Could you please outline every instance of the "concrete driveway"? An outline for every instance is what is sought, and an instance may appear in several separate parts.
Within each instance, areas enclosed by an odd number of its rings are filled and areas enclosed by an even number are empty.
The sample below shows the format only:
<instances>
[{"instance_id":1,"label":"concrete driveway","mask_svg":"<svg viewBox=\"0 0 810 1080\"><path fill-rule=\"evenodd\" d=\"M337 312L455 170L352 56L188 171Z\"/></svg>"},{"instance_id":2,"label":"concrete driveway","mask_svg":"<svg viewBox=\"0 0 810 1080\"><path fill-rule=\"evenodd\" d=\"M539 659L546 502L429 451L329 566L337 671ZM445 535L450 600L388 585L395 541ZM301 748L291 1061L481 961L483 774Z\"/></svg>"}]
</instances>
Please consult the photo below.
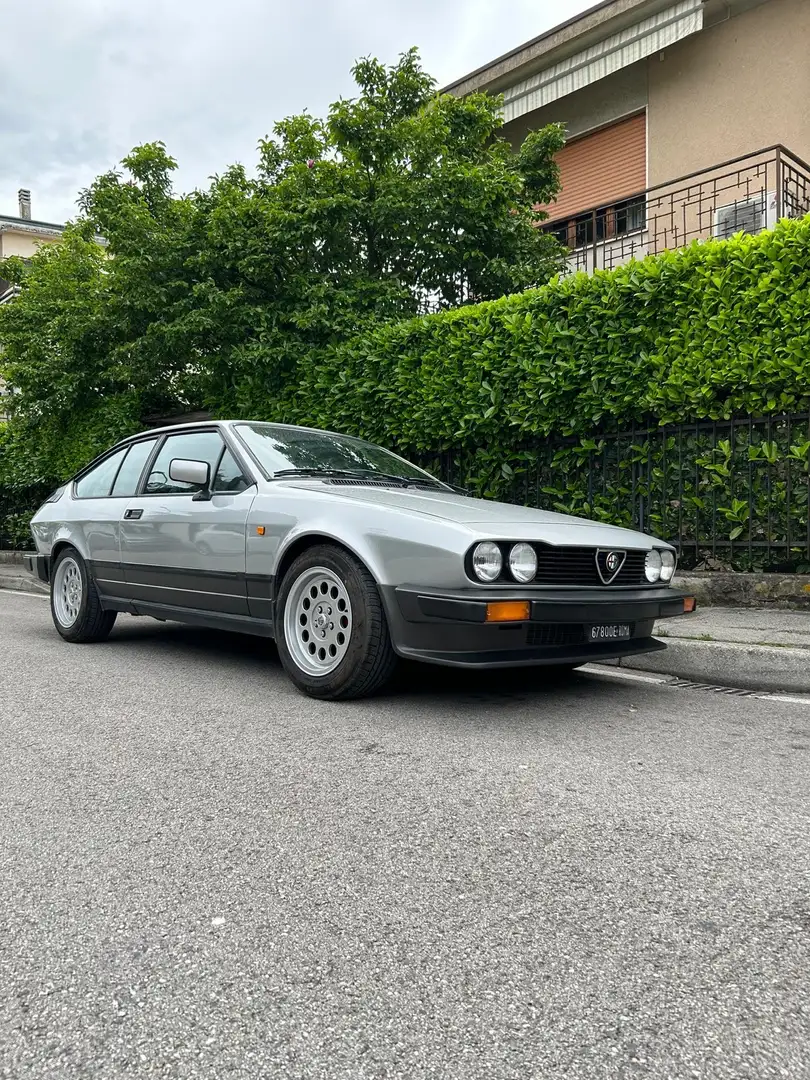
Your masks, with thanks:
<instances>
[{"instance_id":1,"label":"concrete driveway","mask_svg":"<svg viewBox=\"0 0 810 1080\"><path fill-rule=\"evenodd\" d=\"M340 705L310 702L291 689L267 643L126 618L104 646L68 646L55 635L43 598L0 592L0 1076L10 1080L96 1078L522 1080L548 1078L806 1078L810 1053L810 704L697 692L626 677L588 674L547 686L541 674L462 676L409 668L396 691L380 700Z\"/></svg>"}]
</instances>

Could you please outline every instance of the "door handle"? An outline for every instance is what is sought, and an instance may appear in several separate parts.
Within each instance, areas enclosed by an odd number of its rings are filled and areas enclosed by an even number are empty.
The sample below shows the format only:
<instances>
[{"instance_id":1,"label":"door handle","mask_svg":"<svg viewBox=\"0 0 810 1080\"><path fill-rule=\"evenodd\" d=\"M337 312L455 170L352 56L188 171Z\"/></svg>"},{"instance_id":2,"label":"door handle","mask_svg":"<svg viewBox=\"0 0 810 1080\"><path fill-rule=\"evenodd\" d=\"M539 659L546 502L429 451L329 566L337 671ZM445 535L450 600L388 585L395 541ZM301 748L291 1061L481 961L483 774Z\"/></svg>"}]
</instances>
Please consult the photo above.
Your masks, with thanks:
<instances>
[{"instance_id":1,"label":"door handle","mask_svg":"<svg viewBox=\"0 0 810 1080\"><path fill-rule=\"evenodd\" d=\"M139 509L128 509L125 511L124 518L126 520L136 520L141 518L143 513L143 509L137 508Z\"/></svg>"}]
</instances>

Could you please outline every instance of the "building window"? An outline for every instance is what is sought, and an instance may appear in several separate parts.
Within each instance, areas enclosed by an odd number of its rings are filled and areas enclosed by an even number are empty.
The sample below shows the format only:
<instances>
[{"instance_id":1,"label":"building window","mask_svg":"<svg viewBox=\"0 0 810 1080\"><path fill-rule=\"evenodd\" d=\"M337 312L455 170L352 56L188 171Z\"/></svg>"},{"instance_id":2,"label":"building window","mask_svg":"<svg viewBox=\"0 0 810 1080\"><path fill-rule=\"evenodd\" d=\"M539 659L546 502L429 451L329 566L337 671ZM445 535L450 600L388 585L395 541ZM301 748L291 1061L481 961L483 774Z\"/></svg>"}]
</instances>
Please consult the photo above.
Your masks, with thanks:
<instances>
[{"instance_id":1,"label":"building window","mask_svg":"<svg viewBox=\"0 0 810 1080\"><path fill-rule=\"evenodd\" d=\"M576 249L597 243L606 242L644 229L646 222L646 205L644 197L637 197L584 213L563 222L555 222L543 227L564 245L572 249Z\"/></svg>"}]
</instances>

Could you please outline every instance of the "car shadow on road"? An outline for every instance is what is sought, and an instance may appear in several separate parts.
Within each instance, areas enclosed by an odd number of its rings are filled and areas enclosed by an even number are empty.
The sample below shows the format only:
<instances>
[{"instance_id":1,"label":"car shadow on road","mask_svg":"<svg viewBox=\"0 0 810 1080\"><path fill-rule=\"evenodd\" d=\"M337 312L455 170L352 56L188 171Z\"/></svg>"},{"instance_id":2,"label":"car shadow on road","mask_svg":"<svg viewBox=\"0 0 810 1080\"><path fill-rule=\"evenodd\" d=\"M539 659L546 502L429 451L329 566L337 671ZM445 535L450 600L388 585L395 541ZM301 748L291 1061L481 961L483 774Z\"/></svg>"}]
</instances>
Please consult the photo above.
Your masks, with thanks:
<instances>
[{"instance_id":1,"label":"car shadow on road","mask_svg":"<svg viewBox=\"0 0 810 1080\"><path fill-rule=\"evenodd\" d=\"M447 668L442 666L402 661L391 683L375 700L401 701L443 698L467 705L509 703L592 692L598 681L601 694L626 691L619 682L576 671L565 673L550 667L476 670ZM175 654L205 656L211 663L236 664L254 674L261 670L270 678L285 678L275 644L271 639L194 627L170 622L160 623L150 619L126 618L119 620L108 646L120 645L130 649L140 642L152 648L156 645Z\"/></svg>"}]
</instances>

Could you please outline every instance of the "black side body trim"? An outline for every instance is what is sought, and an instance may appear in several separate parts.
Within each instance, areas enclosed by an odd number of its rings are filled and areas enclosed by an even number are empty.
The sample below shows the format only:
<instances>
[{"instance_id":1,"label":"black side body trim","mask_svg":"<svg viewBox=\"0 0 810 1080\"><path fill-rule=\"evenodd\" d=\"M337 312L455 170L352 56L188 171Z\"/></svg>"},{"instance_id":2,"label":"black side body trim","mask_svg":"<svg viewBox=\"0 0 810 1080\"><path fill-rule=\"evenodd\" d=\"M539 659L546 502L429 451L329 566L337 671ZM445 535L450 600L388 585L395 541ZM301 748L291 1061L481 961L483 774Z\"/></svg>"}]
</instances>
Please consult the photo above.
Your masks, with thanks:
<instances>
[{"instance_id":1,"label":"black side body trim","mask_svg":"<svg viewBox=\"0 0 810 1080\"><path fill-rule=\"evenodd\" d=\"M183 624L199 626L215 630L239 633L270 638L274 636L272 622L235 614L209 612L180 606L129 600L122 598L101 595L103 606L106 610L122 612L138 616L147 616L166 621L173 621Z\"/></svg>"},{"instance_id":2,"label":"black side body trim","mask_svg":"<svg viewBox=\"0 0 810 1080\"><path fill-rule=\"evenodd\" d=\"M92 574L106 607L114 600L129 601L152 606L167 606L181 610L237 616L272 623L274 612L275 578L271 575L247 575L241 572L211 571L128 563L124 565L111 562L93 561L90 565Z\"/></svg>"}]
</instances>

